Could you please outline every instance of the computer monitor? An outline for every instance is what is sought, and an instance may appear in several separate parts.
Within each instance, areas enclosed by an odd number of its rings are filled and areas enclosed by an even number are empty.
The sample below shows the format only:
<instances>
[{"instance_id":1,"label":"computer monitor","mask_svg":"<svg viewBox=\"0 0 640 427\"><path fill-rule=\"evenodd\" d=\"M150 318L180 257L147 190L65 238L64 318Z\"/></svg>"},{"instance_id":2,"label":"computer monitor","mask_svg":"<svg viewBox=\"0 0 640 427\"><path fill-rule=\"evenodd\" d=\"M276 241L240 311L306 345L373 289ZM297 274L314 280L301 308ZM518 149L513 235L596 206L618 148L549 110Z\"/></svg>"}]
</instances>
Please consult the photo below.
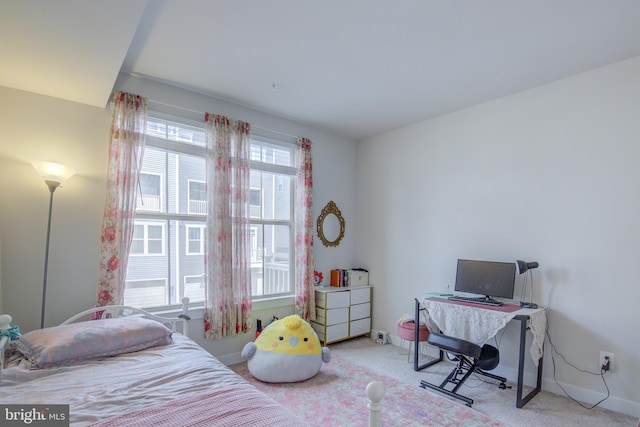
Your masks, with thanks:
<instances>
[{"instance_id":1,"label":"computer monitor","mask_svg":"<svg viewBox=\"0 0 640 427\"><path fill-rule=\"evenodd\" d=\"M496 297L511 299L513 298L515 283L516 266L515 262L501 262L458 259L455 286L455 291L483 295L489 299Z\"/></svg>"}]
</instances>

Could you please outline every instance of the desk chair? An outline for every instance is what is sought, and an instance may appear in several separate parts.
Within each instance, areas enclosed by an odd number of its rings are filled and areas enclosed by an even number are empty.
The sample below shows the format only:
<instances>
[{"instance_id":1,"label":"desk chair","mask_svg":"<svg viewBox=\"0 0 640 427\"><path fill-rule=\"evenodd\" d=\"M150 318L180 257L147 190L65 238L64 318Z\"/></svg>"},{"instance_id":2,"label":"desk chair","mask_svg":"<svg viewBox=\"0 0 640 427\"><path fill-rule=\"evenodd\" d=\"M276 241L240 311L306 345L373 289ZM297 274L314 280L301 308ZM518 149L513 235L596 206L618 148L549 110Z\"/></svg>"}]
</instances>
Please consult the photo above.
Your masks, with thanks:
<instances>
[{"instance_id":1,"label":"desk chair","mask_svg":"<svg viewBox=\"0 0 640 427\"><path fill-rule=\"evenodd\" d=\"M499 363L499 353L498 349L490 345L486 344L481 347L479 345L457 338L453 337L431 332L428 339L428 343L440 348L443 351L453 354L458 362L456 366L442 383L438 386L423 380L421 382L420 387L425 389L429 388L449 396L463 401L469 408L473 404L473 400L457 393L457 391L471 374L475 372L481 375L500 381L499 388L505 389L506 378L501 377L491 374L485 371L493 370ZM449 384L455 385L451 390L444 388Z\"/></svg>"}]
</instances>

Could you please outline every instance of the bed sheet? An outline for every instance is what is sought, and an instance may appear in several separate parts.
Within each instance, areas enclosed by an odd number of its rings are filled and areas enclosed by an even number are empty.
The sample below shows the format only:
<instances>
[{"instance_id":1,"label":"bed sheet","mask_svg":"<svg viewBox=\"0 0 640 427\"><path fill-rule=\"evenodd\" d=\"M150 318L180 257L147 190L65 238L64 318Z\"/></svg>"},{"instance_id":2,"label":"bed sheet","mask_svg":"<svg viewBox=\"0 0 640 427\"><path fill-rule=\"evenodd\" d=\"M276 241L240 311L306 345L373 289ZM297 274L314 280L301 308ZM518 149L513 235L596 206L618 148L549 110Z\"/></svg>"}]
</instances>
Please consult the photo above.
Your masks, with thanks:
<instances>
[{"instance_id":1,"label":"bed sheet","mask_svg":"<svg viewBox=\"0 0 640 427\"><path fill-rule=\"evenodd\" d=\"M100 361L92 361L70 366L38 370L30 370L22 366L13 367L0 371L0 401L4 404L70 404L70 425L80 426L150 407L193 396L209 394L216 390L244 387L249 384L189 338L174 333L174 344L104 359Z\"/></svg>"}]
</instances>

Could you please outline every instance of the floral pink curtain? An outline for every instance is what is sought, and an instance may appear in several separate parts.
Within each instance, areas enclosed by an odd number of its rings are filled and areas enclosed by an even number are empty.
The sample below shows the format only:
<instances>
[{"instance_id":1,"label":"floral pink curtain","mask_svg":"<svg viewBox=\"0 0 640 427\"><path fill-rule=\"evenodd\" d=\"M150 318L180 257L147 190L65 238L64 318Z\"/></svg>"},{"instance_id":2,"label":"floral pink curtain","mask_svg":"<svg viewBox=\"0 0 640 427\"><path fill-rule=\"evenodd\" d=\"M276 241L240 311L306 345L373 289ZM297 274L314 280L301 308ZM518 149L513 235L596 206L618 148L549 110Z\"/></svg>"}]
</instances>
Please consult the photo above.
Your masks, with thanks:
<instances>
[{"instance_id":1,"label":"floral pink curtain","mask_svg":"<svg viewBox=\"0 0 640 427\"><path fill-rule=\"evenodd\" d=\"M306 320L315 317L315 303L313 257L313 227L312 194L313 183L312 174L312 164L311 141L306 138L299 138L297 142L297 167L298 171L296 184L295 215L295 313Z\"/></svg>"},{"instance_id":2,"label":"floral pink curtain","mask_svg":"<svg viewBox=\"0 0 640 427\"><path fill-rule=\"evenodd\" d=\"M249 240L250 236L249 200L250 168L250 124L240 121L233 121L223 116L206 114L206 147L207 216L205 260L205 271L206 283L204 319L205 339L216 339L226 336L249 332L251 328L251 286Z\"/></svg>"},{"instance_id":3,"label":"floral pink curtain","mask_svg":"<svg viewBox=\"0 0 640 427\"><path fill-rule=\"evenodd\" d=\"M147 108L147 99L140 96L117 91L113 96L113 111L104 214L102 229L100 259L97 292L97 307L112 304L123 304L127 261L132 240L136 202L136 194L145 141L145 132Z\"/></svg>"}]
</instances>

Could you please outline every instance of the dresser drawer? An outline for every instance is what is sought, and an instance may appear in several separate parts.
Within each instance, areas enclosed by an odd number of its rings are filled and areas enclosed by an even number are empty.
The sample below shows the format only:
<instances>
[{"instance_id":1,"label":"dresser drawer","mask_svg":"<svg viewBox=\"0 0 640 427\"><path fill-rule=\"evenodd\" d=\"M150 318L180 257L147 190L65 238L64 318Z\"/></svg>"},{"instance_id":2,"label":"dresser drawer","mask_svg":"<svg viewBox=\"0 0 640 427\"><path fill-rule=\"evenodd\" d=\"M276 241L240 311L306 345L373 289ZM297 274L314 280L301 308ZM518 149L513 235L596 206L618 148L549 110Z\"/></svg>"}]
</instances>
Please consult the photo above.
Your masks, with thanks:
<instances>
[{"instance_id":1,"label":"dresser drawer","mask_svg":"<svg viewBox=\"0 0 640 427\"><path fill-rule=\"evenodd\" d=\"M313 328L316 332L320 340L324 343L331 342L349 337L349 322L331 326L324 326L316 323L312 323Z\"/></svg>"},{"instance_id":2,"label":"dresser drawer","mask_svg":"<svg viewBox=\"0 0 640 427\"><path fill-rule=\"evenodd\" d=\"M335 309L328 309L326 310L320 307L316 307L316 317L315 321L318 323L327 325L328 326L340 323L344 323L349 321L349 310L347 307Z\"/></svg>"},{"instance_id":3,"label":"dresser drawer","mask_svg":"<svg viewBox=\"0 0 640 427\"><path fill-rule=\"evenodd\" d=\"M347 290L343 291L325 292L316 291L315 295L316 299L316 305L320 307L329 309L333 308L337 308L348 307L350 304L350 292Z\"/></svg>"},{"instance_id":4,"label":"dresser drawer","mask_svg":"<svg viewBox=\"0 0 640 427\"><path fill-rule=\"evenodd\" d=\"M370 302L370 298L371 294L370 288L365 288L361 289L352 289L350 292L350 304L353 305L366 303Z\"/></svg>"},{"instance_id":5,"label":"dresser drawer","mask_svg":"<svg viewBox=\"0 0 640 427\"><path fill-rule=\"evenodd\" d=\"M350 319L351 321L370 317L370 303L361 304L350 306Z\"/></svg>"},{"instance_id":6,"label":"dresser drawer","mask_svg":"<svg viewBox=\"0 0 640 427\"><path fill-rule=\"evenodd\" d=\"M350 322L350 327L349 336L355 336L370 333L370 317L365 319L355 320Z\"/></svg>"}]
</instances>

